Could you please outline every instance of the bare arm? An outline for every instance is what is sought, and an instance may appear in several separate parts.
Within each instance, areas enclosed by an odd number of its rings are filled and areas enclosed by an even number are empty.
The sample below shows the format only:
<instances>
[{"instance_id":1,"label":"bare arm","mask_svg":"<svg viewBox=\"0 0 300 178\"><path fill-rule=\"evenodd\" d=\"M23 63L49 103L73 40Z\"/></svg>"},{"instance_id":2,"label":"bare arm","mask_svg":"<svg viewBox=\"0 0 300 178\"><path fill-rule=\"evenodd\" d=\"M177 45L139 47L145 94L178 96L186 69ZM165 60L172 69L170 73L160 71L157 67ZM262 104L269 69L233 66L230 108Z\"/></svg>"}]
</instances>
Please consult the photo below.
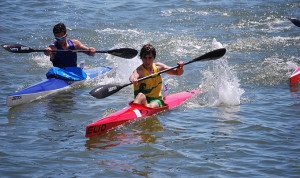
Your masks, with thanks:
<instances>
[{"instance_id":1,"label":"bare arm","mask_svg":"<svg viewBox=\"0 0 300 178\"><path fill-rule=\"evenodd\" d=\"M130 82L136 85L138 84L138 79L144 77L144 73L143 70L138 67L139 68L135 69L129 79Z\"/></svg>"},{"instance_id":2,"label":"bare arm","mask_svg":"<svg viewBox=\"0 0 300 178\"><path fill-rule=\"evenodd\" d=\"M52 50L57 50L56 46L53 44L50 45L44 49L47 50L43 53L47 56L50 56L50 59L52 62L55 56L55 52L52 52Z\"/></svg>"},{"instance_id":3,"label":"bare arm","mask_svg":"<svg viewBox=\"0 0 300 178\"><path fill-rule=\"evenodd\" d=\"M88 50L90 51L85 54L92 56L95 56L95 48L91 47L88 47L84 45L79 41L74 39L72 39L73 44L74 42L75 48L75 49L80 50Z\"/></svg>"},{"instance_id":4,"label":"bare arm","mask_svg":"<svg viewBox=\"0 0 300 178\"><path fill-rule=\"evenodd\" d=\"M176 64L180 66L179 68L176 68L166 72L167 74L174 75L178 75L178 76L183 74L184 72L184 71L183 67L184 63L183 61L180 61ZM171 68L171 67L159 62L157 62L154 64L158 67L159 71L165 70Z\"/></svg>"}]
</instances>

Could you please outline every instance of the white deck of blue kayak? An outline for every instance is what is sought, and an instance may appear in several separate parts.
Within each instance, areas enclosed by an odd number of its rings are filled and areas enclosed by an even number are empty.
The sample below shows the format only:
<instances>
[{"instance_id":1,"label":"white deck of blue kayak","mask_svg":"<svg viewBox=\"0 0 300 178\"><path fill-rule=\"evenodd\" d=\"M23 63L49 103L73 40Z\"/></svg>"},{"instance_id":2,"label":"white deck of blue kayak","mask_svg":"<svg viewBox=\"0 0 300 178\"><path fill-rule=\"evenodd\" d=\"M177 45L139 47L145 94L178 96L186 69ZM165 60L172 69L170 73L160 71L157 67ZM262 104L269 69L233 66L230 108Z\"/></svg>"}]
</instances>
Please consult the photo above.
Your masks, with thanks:
<instances>
[{"instance_id":1,"label":"white deck of blue kayak","mask_svg":"<svg viewBox=\"0 0 300 178\"><path fill-rule=\"evenodd\" d=\"M58 93L59 91L67 89L70 86L74 84L83 81L68 81L54 78L50 78L43 81L37 84L7 96L7 100L6 104L11 107L14 106L30 102L47 96L54 93ZM86 80L88 80L92 79L109 71L114 67L111 66L103 66L99 67L85 70L88 76Z\"/></svg>"}]
</instances>

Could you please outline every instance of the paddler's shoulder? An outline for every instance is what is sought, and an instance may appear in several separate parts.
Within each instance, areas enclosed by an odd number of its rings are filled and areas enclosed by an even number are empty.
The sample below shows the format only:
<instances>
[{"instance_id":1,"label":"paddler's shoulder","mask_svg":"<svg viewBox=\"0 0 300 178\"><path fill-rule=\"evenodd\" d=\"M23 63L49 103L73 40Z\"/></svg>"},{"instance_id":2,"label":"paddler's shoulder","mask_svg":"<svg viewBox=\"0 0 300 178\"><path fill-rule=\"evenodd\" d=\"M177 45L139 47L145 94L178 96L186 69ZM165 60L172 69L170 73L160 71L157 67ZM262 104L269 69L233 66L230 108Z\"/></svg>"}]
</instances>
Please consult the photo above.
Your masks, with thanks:
<instances>
[{"instance_id":1,"label":"paddler's shoulder","mask_svg":"<svg viewBox=\"0 0 300 178\"><path fill-rule=\"evenodd\" d=\"M78 47L82 46L82 43L78 40L74 39L68 39L72 41L71 42L75 45L73 46Z\"/></svg>"},{"instance_id":2,"label":"paddler's shoulder","mask_svg":"<svg viewBox=\"0 0 300 178\"><path fill-rule=\"evenodd\" d=\"M70 40L74 43L80 43L80 41L76 39L68 39Z\"/></svg>"},{"instance_id":3,"label":"paddler's shoulder","mask_svg":"<svg viewBox=\"0 0 300 178\"><path fill-rule=\"evenodd\" d=\"M159 71L164 70L168 67L168 66L163 63L159 62L156 62L154 63L159 70Z\"/></svg>"},{"instance_id":4,"label":"paddler's shoulder","mask_svg":"<svg viewBox=\"0 0 300 178\"><path fill-rule=\"evenodd\" d=\"M139 74L140 78L144 76L144 72L143 67L141 64L140 66L136 68L136 72Z\"/></svg>"},{"instance_id":5,"label":"paddler's shoulder","mask_svg":"<svg viewBox=\"0 0 300 178\"><path fill-rule=\"evenodd\" d=\"M136 68L136 70L138 73L143 71L143 67L144 69L143 65L140 65L140 66Z\"/></svg>"}]
</instances>

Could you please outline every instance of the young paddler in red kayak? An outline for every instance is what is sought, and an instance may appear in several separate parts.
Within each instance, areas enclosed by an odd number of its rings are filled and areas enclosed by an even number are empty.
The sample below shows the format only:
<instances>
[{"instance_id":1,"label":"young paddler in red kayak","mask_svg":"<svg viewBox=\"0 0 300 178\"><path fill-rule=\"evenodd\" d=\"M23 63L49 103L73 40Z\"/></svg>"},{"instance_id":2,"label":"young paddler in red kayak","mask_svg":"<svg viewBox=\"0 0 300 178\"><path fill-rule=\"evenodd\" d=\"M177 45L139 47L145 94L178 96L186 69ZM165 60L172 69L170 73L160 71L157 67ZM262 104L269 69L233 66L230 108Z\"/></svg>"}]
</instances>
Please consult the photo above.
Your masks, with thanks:
<instances>
[{"instance_id":1,"label":"young paddler in red kayak","mask_svg":"<svg viewBox=\"0 0 300 178\"><path fill-rule=\"evenodd\" d=\"M151 78L138 82L138 79L145 77L163 70L172 68L160 62L154 62L156 55L156 49L150 44L146 44L148 45L144 45L140 52L140 57L144 63L134 70L132 74L129 79L134 85L134 96L135 98L133 102L134 103L140 104L150 108L154 108L164 106L164 102L161 94L162 84L162 79L160 75L157 75ZM184 63L183 61L179 61L177 64L181 67L165 72L168 74L173 75L182 75L184 71L183 67Z\"/></svg>"},{"instance_id":2,"label":"young paddler in red kayak","mask_svg":"<svg viewBox=\"0 0 300 178\"><path fill-rule=\"evenodd\" d=\"M46 52L45 53L44 51L45 55L50 56L50 60L52 61L54 67L64 68L67 67L77 67L77 53L73 53L61 52L52 53L52 50L58 50L56 49L63 50L89 50L87 54L91 56L95 56L95 48L91 47L88 47L84 45L79 41L74 39L68 39L68 34L66 30L66 26L62 23L59 23L54 26L53 31L56 41L52 44L45 48Z\"/></svg>"}]
</instances>

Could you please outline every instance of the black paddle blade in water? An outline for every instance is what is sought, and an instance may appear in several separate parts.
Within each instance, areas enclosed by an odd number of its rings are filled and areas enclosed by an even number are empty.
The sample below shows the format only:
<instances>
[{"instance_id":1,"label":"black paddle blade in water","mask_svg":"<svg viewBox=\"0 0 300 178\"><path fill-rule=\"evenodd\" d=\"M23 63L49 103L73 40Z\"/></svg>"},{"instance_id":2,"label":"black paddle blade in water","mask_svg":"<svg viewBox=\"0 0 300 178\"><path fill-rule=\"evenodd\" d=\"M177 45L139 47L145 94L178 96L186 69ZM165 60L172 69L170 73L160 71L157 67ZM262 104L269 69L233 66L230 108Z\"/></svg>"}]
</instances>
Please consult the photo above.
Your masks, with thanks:
<instances>
[{"instance_id":1,"label":"black paddle blade in water","mask_svg":"<svg viewBox=\"0 0 300 178\"><path fill-rule=\"evenodd\" d=\"M10 52L15 53L30 53L35 51L29 47L23 45L17 44L4 44L2 45L1 45L4 49Z\"/></svg>"},{"instance_id":2,"label":"black paddle blade in water","mask_svg":"<svg viewBox=\"0 0 300 178\"><path fill-rule=\"evenodd\" d=\"M107 85L102 85L90 91L90 95L91 95L96 98L99 99L101 99L111 95L117 92L123 88L124 87L126 86L112 85L114 84L109 84Z\"/></svg>"},{"instance_id":3,"label":"black paddle blade in water","mask_svg":"<svg viewBox=\"0 0 300 178\"><path fill-rule=\"evenodd\" d=\"M115 49L107 51L108 53L113 55L116 56L128 59L134 58L138 53L138 51L134 49L128 48L122 48L118 49Z\"/></svg>"}]
</instances>

